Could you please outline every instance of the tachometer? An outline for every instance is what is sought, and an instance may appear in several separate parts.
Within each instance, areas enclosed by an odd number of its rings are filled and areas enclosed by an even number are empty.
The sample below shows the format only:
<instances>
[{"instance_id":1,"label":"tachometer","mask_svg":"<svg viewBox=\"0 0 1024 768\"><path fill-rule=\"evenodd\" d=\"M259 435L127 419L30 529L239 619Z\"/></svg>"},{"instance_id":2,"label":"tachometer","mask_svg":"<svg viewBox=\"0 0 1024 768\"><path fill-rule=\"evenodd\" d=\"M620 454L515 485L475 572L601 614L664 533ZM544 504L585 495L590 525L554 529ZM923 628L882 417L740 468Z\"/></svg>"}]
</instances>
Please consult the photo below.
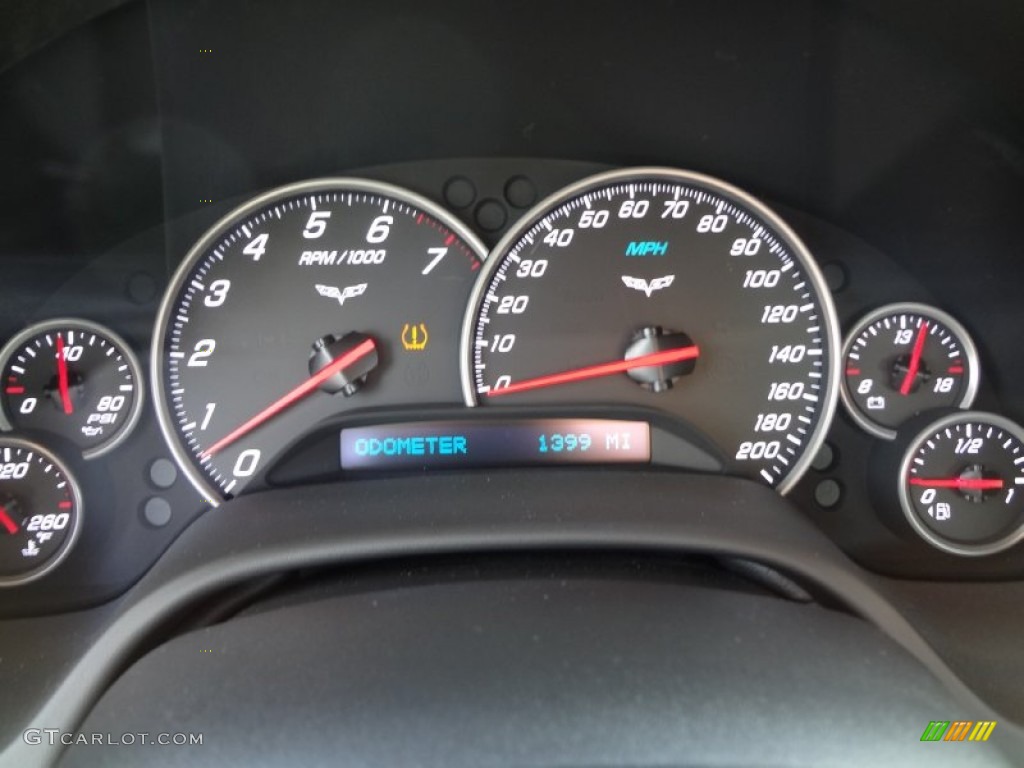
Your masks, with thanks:
<instances>
[{"instance_id":1,"label":"tachometer","mask_svg":"<svg viewBox=\"0 0 1024 768\"><path fill-rule=\"evenodd\" d=\"M773 211L740 190L708 176L670 169L632 169L600 174L573 185L539 204L497 245L474 290L463 329L463 389L468 405L604 404L645 408L667 413L700 432L719 450L729 471L757 479L784 492L800 477L824 436L835 408L839 370L838 326L830 296L814 260L795 233Z\"/></svg>"},{"instance_id":2,"label":"tachometer","mask_svg":"<svg viewBox=\"0 0 1024 768\"><path fill-rule=\"evenodd\" d=\"M212 503L242 492L278 454L324 419L356 408L459 402L457 335L461 313L484 254L483 246L461 223L428 200L391 185L356 179L325 179L294 184L262 195L223 218L193 247L172 281L160 312L153 345L154 390L160 422L174 454L194 484Z\"/></svg>"}]
</instances>

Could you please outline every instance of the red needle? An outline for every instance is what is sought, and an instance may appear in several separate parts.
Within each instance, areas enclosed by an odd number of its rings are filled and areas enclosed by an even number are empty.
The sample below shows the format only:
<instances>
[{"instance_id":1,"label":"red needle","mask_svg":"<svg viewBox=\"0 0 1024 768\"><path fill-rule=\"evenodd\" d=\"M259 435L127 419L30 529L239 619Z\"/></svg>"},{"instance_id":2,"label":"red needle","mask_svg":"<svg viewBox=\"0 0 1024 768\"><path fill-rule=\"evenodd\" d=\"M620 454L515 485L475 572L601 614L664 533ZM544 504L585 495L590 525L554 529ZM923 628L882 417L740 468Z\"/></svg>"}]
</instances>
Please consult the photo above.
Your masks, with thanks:
<instances>
[{"instance_id":1,"label":"red needle","mask_svg":"<svg viewBox=\"0 0 1024 768\"><path fill-rule=\"evenodd\" d=\"M554 374L519 381L498 389L492 389L485 393L489 397L499 396L508 394L553 386L622 373L637 368L659 366L698 358L700 349L695 345L648 354L624 360L590 366Z\"/></svg>"},{"instance_id":2,"label":"red needle","mask_svg":"<svg viewBox=\"0 0 1024 768\"><path fill-rule=\"evenodd\" d=\"M926 478L910 477L909 485L933 488L948 488L962 490L1001 490L1004 486L1004 481L1000 479L962 478Z\"/></svg>"},{"instance_id":3,"label":"red needle","mask_svg":"<svg viewBox=\"0 0 1024 768\"><path fill-rule=\"evenodd\" d=\"M57 336L57 362L59 390L64 413L69 415L73 413L73 408L70 396L69 389L67 362L65 356L65 349L62 337L59 333Z\"/></svg>"},{"instance_id":4,"label":"red needle","mask_svg":"<svg viewBox=\"0 0 1024 768\"><path fill-rule=\"evenodd\" d=\"M900 388L900 394L904 396L908 395L915 378L919 372L921 357L926 339L928 327L928 322L922 322L916 339L914 345L908 369Z\"/></svg>"},{"instance_id":5,"label":"red needle","mask_svg":"<svg viewBox=\"0 0 1024 768\"><path fill-rule=\"evenodd\" d=\"M319 388L323 383L344 368L353 364L376 349L373 339L367 339L323 368L300 385L272 403L204 451L201 456L209 457L228 446L295 403Z\"/></svg>"},{"instance_id":6,"label":"red needle","mask_svg":"<svg viewBox=\"0 0 1024 768\"><path fill-rule=\"evenodd\" d=\"M11 518L4 507L0 506L0 523L2 523L7 530L9 534L15 534L18 530L18 526Z\"/></svg>"}]
</instances>

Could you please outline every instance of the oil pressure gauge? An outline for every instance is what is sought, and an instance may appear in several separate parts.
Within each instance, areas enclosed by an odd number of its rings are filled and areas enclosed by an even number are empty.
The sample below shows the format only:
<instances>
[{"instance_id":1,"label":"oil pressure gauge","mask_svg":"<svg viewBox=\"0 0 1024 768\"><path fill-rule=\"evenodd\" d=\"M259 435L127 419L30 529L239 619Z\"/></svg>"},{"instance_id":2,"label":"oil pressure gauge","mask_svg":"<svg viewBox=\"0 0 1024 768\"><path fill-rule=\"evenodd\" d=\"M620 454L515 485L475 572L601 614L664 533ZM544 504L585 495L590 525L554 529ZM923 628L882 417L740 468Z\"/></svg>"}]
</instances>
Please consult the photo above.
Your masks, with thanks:
<instances>
[{"instance_id":1,"label":"oil pressure gauge","mask_svg":"<svg viewBox=\"0 0 1024 768\"><path fill-rule=\"evenodd\" d=\"M899 303L881 307L862 318L848 334L843 349L842 400L854 421L872 435L890 440L896 437L896 429L911 417L930 409L949 407L969 408L978 389L979 366L976 348L966 330L947 313L925 304Z\"/></svg>"},{"instance_id":2,"label":"oil pressure gauge","mask_svg":"<svg viewBox=\"0 0 1024 768\"><path fill-rule=\"evenodd\" d=\"M1024 429L1001 416L977 412L963 412L946 416L932 423L911 440L899 469L899 498L905 516L915 531L930 544L946 552L962 555L987 555L1007 548L1024 538Z\"/></svg>"},{"instance_id":3,"label":"oil pressure gauge","mask_svg":"<svg viewBox=\"0 0 1024 768\"><path fill-rule=\"evenodd\" d=\"M15 429L44 437L48 434L58 435L80 448L85 459L91 459L110 450L126 438L139 417L143 396L139 364L125 341L108 329L88 321L77 319L57 319L30 326L13 338L0 352L0 429L7 431Z\"/></svg>"}]
</instances>

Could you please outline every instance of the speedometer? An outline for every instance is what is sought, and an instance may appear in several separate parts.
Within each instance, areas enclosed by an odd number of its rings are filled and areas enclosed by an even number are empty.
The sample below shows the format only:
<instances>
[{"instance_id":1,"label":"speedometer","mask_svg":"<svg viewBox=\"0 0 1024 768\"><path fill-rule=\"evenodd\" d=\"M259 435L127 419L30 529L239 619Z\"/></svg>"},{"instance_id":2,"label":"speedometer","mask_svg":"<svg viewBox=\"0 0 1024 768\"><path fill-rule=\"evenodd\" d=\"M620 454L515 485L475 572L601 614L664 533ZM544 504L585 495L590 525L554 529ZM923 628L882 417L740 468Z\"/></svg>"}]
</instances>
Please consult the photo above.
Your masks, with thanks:
<instances>
[{"instance_id":1,"label":"speedometer","mask_svg":"<svg viewBox=\"0 0 1024 768\"><path fill-rule=\"evenodd\" d=\"M168 289L155 330L153 349L154 393L161 425L174 455L197 489L212 503L240 494L260 479L278 455L326 419L361 409L460 402L457 335L462 311L484 254L482 245L459 221L426 199L398 187L362 179L324 179L294 184L266 193L229 214L206 233L186 257Z\"/></svg>"},{"instance_id":2,"label":"speedometer","mask_svg":"<svg viewBox=\"0 0 1024 768\"><path fill-rule=\"evenodd\" d=\"M538 204L496 247L476 285L463 328L463 388L467 404L492 407L584 404L634 407L668 415L715 445L728 472L757 479L785 493L799 479L824 437L836 405L839 338L834 306L817 265L797 235L771 210L747 194L719 180L690 172L656 168L615 171L585 179Z\"/></svg>"}]
</instances>

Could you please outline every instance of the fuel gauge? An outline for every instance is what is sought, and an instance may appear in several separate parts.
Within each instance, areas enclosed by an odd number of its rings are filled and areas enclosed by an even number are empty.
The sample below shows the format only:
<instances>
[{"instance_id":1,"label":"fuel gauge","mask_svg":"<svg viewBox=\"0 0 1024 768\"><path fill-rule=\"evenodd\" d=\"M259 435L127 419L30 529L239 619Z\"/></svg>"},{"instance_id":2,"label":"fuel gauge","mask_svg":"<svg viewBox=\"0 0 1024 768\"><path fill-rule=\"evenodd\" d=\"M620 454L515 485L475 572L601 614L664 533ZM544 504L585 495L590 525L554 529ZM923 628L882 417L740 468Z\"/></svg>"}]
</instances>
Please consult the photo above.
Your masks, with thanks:
<instances>
[{"instance_id":1,"label":"fuel gauge","mask_svg":"<svg viewBox=\"0 0 1024 768\"><path fill-rule=\"evenodd\" d=\"M868 433L886 439L895 439L897 428L911 417L930 409L954 407L967 408L972 404L978 388L979 366L976 348L966 330L954 318L938 309L924 304L900 303L881 307L861 319L849 333L844 344L841 397L852 418Z\"/></svg>"},{"instance_id":2,"label":"fuel gauge","mask_svg":"<svg viewBox=\"0 0 1024 768\"><path fill-rule=\"evenodd\" d=\"M108 329L88 321L77 319L58 319L30 326L15 336L0 352L0 429L7 431L15 429L34 434L57 434L80 448L85 459L90 459L109 451L127 437L139 417L143 396L139 364L125 341Z\"/></svg>"},{"instance_id":3,"label":"fuel gauge","mask_svg":"<svg viewBox=\"0 0 1024 768\"><path fill-rule=\"evenodd\" d=\"M950 415L933 422L910 442L899 471L899 497L903 511L914 530L928 542L943 551L961 555L985 555L1004 550L1024 538L1024 430L1015 423L997 415L977 412L963 412Z\"/></svg>"}]
</instances>

